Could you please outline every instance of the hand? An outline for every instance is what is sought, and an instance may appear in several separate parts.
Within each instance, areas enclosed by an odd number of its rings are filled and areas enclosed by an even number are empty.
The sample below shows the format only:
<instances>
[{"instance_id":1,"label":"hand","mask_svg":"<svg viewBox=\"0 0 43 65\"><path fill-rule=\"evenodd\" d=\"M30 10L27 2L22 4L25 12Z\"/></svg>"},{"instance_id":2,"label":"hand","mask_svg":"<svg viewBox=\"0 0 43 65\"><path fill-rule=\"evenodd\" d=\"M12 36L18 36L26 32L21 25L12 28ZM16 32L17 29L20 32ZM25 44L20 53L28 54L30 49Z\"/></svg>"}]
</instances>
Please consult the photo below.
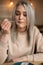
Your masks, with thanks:
<instances>
[{"instance_id":1,"label":"hand","mask_svg":"<svg viewBox=\"0 0 43 65\"><path fill-rule=\"evenodd\" d=\"M13 58L12 61L15 62L26 62L27 60L27 56L23 56L25 57L15 58Z\"/></svg>"},{"instance_id":2,"label":"hand","mask_svg":"<svg viewBox=\"0 0 43 65\"><path fill-rule=\"evenodd\" d=\"M14 62L22 62L23 59L19 58L15 58L11 60Z\"/></svg>"},{"instance_id":3,"label":"hand","mask_svg":"<svg viewBox=\"0 0 43 65\"><path fill-rule=\"evenodd\" d=\"M2 32L9 33L10 31L11 26L11 22L7 19L4 19L1 24L1 26Z\"/></svg>"}]
</instances>

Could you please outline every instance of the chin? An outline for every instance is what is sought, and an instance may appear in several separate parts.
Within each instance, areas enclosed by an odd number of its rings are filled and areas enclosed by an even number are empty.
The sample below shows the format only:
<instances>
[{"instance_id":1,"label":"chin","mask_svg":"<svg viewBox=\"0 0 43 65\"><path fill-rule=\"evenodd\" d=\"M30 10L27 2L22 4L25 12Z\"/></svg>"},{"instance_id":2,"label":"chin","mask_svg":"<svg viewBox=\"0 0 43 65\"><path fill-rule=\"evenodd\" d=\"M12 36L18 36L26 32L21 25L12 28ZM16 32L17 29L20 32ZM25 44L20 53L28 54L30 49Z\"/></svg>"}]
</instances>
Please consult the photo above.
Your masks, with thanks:
<instances>
[{"instance_id":1,"label":"chin","mask_svg":"<svg viewBox=\"0 0 43 65\"><path fill-rule=\"evenodd\" d=\"M21 25L23 26L17 26L20 28L25 28L25 26Z\"/></svg>"},{"instance_id":2,"label":"chin","mask_svg":"<svg viewBox=\"0 0 43 65\"><path fill-rule=\"evenodd\" d=\"M18 26L18 27L22 28L26 27L26 25L20 24L16 26Z\"/></svg>"}]
</instances>

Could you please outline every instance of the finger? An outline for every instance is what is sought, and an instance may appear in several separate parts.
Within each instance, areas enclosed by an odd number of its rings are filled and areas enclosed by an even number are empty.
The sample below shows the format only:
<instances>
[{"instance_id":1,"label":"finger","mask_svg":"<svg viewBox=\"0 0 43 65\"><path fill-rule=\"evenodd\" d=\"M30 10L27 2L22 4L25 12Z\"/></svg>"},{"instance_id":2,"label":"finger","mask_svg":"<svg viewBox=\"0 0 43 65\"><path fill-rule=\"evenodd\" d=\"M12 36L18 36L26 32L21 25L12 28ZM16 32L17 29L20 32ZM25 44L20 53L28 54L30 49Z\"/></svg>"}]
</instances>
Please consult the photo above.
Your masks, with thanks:
<instances>
[{"instance_id":1,"label":"finger","mask_svg":"<svg viewBox=\"0 0 43 65\"><path fill-rule=\"evenodd\" d=\"M9 23L6 28L5 26L5 28L1 30L3 34L4 33L9 33L10 32Z\"/></svg>"},{"instance_id":2,"label":"finger","mask_svg":"<svg viewBox=\"0 0 43 65\"><path fill-rule=\"evenodd\" d=\"M4 26L5 26L11 22L7 19L6 19L2 22L1 27L4 28Z\"/></svg>"},{"instance_id":3,"label":"finger","mask_svg":"<svg viewBox=\"0 0 43 65\"><path fill-rule=\"evenodd\" d=\"M7 27L7 29L10 29L11 27L11 23L9 23Z\"/></svg>"},{"instance_id":4,"label":"finger","mask_svg":"<svg viewBox=\"0 0 43 65\"><path fill-rule=\"evenodd\" d=\"M10 29L11 27L11 23L7 23L4 28L5 29Z\"/></svg>"},{"instance_id":5,"label":"finger","mask_svg":"<svg viewBox=\"0 0 43 65\"><path fill-rule=\"evenodd\" d=\"M5 30L8 26L8 29L11 25L11 22L9 22L5 23L2 27L2 29L4 29Z\"/></svg>"},{"instance_id":6,"label":"finger","mask_svg":"<svg viewBox=\"0 0 43 65\"><path fill-rule=\"evenodd\" d=\"M4 24L8 22L8 19L4 19L1 24L1 26L6 25Z\"/></svg>"}]
</instances>

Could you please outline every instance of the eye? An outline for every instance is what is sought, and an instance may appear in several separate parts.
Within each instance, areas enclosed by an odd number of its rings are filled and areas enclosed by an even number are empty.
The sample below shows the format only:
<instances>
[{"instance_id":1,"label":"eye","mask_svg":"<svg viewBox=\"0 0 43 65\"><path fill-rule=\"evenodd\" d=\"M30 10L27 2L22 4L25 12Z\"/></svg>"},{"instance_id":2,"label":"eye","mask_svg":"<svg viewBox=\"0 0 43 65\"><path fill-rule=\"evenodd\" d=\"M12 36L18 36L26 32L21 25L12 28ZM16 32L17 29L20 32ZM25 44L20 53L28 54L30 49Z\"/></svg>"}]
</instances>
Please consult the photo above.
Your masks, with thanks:
<instances>
[{"instance_id":1,"label":"eye","mask_svg":"<svg viewBox=\"0 0 43 65\"><path fill-rule=\"evenodd\" d=\"M17 11L15 13L17 16L21 14L19 13L21 12Z\"/></svg>"},{"instance_id":2,"label":"eye","mask_svg":"<svg viewBox=\"0 0 43 65\"><path fill-rule=\"evenodd\" d=\"M26 18L27 14L26 12L25 12L23 12L23 16L25 16Z\"/></svg>"}]
</instances>

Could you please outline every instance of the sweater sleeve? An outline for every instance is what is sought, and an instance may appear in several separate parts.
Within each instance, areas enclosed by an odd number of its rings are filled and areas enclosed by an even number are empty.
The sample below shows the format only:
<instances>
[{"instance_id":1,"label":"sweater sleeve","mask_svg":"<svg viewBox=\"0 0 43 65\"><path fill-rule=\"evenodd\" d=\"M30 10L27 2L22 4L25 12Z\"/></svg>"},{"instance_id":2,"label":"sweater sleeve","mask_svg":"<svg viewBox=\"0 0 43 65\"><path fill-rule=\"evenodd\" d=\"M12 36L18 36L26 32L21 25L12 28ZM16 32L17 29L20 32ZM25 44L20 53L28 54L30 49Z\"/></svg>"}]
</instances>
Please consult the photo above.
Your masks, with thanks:
<instances>
[{"instance_id":1,"label":"sweater sleeve","mask_svg":"<svg viewBox=\"0 0 43 65\"><path fill-rule=\"evenodd\" d=\"M6 35L7 36L3 36L1 39L0 37L0 65L2 64L6 61L8 54L7 56L8 45L7 41L8 39L8 35Z\"/></svg>"},{"instance_id":2,"label":"sweater sleeve","mask_svg":"<svg viewBox=\"0 0 43 65\"><path fill-rule=\"evenodd\" d=\"M34 53L34 61L43 61L43 35L42 35L37 27L35 27L35 31L36 37L36 46L37 50L35 55ZM36 35L36 33L37 33L37 34Z\"/></svg>"},{"instance_id":3,"label":"sweater sleeve","mask_svg":"<svg viewBox=\"0 0 43 65\"><path fill-rule=\"evenodd\" d=\"M42 35L37 27L34 27L34 42L32 42L36 44L36 48L37 50L35 54L34 53L30 55L29 54L27 55L28 59L28 61L39 61L43 62L43 35Z\"/></svg>"},{"instance_id":4,"label":"sweater sleeve","mask_svg":"<svg viewBox=\"0 0 43 65\"><path fill-rule=\"evenodd\" d=\"M4 47L0 46L0 65L4 63L7 58L7 53Z\"/></svg>"}]
</instances>

